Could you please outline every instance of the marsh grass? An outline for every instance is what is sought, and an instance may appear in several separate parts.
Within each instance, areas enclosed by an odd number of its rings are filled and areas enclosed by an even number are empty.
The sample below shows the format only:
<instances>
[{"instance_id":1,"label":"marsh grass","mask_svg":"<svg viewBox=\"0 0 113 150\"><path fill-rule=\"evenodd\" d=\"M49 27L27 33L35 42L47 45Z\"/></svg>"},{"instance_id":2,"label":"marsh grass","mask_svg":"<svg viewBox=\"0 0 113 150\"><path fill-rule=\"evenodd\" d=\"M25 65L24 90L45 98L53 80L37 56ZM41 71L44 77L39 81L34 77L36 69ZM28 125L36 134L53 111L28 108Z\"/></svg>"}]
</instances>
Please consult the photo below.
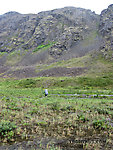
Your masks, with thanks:
<instances>
[{"instance_id":1,"label":"marsh grass","mask_svg":"<svg viewBox=\"0 0 113 150\"><path fill-rule=\"evenodd\" d=\"M89 140L84 143L79 143L79 147L80 145L84 148L90 149L91 145L93 145L97 148L105 143L102 140L103 137L107 141L113 141L113 125L112 127L113 121L113 102L111 99L85 98L80 99L80 98L65 96L62 95L64 93L68 93L72 90L72 93L78 92L79 94L83 94L98 93L96 94L105 93L112 93L112 90L82 90L75 89L69 88L65 89L61 88L57 88L53 90L51 87L49 90L49 94L46 98L43 93L41 88L33 88L31 80L26 84L30 83L31 87L21 87L17 85L24 82L18 81L11 81L11 80L0 84L1 87L0 94L0 138L1 141L0 146L3 143L16 142L26 140L32 140L35 138L42 138L53 137L57 139L68 139L65 143L60 144L59 150L67 147L69 148L77 146L76 139L80 140L83 139L88 138L93 141L92 137L100 139L100 144L94 143L90 143ZM61 95L52 94L60 92ZM66 142L71 139L71 143ZM110 143L107 145L110 147ZM56 147L52 147L53 149Z\"/></svg>"}]
</instances>

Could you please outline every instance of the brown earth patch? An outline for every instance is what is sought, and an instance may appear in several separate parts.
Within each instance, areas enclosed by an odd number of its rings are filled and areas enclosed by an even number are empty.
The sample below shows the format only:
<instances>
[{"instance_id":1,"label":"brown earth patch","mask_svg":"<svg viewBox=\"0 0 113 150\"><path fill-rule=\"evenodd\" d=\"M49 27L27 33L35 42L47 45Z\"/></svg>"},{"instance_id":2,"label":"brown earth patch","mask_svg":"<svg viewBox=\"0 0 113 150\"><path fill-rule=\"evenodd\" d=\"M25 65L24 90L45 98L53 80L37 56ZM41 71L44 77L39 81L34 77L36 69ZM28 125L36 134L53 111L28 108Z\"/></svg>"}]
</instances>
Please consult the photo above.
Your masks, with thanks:
<instances>
[{"instance_id":1,"label":"brown earth patch","mask_svg":"<svg viewBox=\"0 0 113 150\"><path fill-rule=\"evenodd\" d=\"M35 66L24 66L17 68L18 67L12 68L0 68L0 77L4 77L8 78L6 77L22 78L38 77L40 76L43 77L45 76L46 77L52 76L54 77L67 76L77 76L85 72L86 68L72 68L58 67L45 70L38 72L36 72L36 70Z\"/></svg>"},{"instance_id":2,"label":"brown earth patch","mask_svg":"<svg viewBox=\"0 0 113 150\"><path fill-rule=\"evenodd\" d=\"M31 67L27 66L29 67L24 67L18 68L14 67L16 68L8 68L10 69L7 68L6 72L2 73L0 76L1 77L10 77L13 78L11 77L19 78L23 78L36 77L37 75L37 73L35 71L35 67L33 66L34 67L29 66ZM1 69L0 71L1 73Z\"/></svg>"},{"instance_id":3,"label":"brown earth patch","mask_svg":"<svg viewBox=\"0 0 113 150\"><path fill-rule=\"evenodd\" d=\"M68 68L62 67L58 67L56 68L52 68L47 70L41 71L38 73L38 76L55 76L53 77L62 76L76 76L81 74L84 73L86 68Z\"/></svg>"}]
</instances>

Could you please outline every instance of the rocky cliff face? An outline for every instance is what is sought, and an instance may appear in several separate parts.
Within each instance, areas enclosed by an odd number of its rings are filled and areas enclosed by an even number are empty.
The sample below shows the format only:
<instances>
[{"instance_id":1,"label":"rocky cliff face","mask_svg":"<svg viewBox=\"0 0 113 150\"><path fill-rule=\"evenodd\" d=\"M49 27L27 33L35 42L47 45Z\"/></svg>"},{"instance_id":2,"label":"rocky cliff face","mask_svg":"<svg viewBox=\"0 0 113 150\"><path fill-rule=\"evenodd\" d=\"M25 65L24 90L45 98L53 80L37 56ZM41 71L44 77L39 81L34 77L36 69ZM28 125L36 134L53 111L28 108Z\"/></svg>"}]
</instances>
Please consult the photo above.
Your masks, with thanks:
<instances>
[{"instance_id":1,"label":"rocky cliff face","mask_svg":"<svg viewBox=\"0 0 113 150\"><path fill-rule=\"evenodd\" d=\"M103 10L100 16L100 18L99 31L101 35L104 39L104 43L101 45L100 49L104 56L107 58L109 57L109 58L113 59L113 52L112 54L113 50L113 4L111 5L107 8L108 9Z\"/></svg>"},{"instance_id":2,"label":"rocky cliff face","mask_svg":"<svg viewBox=\"0 0 113 150\"><path fill-rule=\"evenodd\" d=\"M56 55L60 55L65 51L69 50L73 45L79 41L83 40L92 30L97 30L97 25L99 20L99 16L89 10L87 10L79 8L69 7L65 7L67 8L58 9L50 11L44 12L34 15L35 14L23 15L16 12L10 12L0 16L0 51L10 52L16 50L32 50L38 46L42 44L47 44L51 42L54 42L50 50L50 54L55 56Z\"/></svg>"}]
</instances>

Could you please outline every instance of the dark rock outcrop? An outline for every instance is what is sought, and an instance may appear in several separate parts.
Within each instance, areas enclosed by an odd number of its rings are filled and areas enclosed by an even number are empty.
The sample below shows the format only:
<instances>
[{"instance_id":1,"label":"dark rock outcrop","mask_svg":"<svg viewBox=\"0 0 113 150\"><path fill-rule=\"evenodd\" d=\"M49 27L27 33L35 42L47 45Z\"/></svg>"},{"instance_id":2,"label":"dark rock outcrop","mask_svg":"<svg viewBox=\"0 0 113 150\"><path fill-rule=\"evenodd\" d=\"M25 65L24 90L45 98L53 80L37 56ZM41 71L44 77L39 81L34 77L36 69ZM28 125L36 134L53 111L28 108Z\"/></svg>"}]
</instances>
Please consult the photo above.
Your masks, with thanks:
<instances>
[{"instance_id":1,"label":"dark rock outcrop","mask_svg":"<svg viewBox=\"0 0 113 150\"><path fill-rule=\"evenodd\" d=\"M107 8L108 9L103 10L100 16L100 18L99 31L104 40L103 44L101 45L100 49L103 54L104 57L105 55L105 58L111 58L112 61L113 57L113 53L110 51L113 51L113 4L111 5Z\"/></svg>"}]
</instances>

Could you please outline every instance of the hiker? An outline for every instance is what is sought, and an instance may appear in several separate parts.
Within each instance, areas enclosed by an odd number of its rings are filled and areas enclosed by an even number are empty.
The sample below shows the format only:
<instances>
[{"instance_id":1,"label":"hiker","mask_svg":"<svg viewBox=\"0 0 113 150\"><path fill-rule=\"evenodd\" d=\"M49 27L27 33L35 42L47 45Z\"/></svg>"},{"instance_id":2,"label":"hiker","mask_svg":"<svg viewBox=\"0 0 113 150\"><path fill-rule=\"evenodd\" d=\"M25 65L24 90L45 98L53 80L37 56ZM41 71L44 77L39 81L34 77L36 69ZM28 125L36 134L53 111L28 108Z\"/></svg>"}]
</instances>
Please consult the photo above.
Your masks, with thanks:
<instances>
[{"instance_id":1,"label":"hiker","mask_svg":"<svg viewBox=\"0 0 113 150\"><path fill-rule=\"evenodd\" d=\"M48 94L48 90L46 88L45 90L45 96L49 95Z\"/></svg>"}]
</instances>

